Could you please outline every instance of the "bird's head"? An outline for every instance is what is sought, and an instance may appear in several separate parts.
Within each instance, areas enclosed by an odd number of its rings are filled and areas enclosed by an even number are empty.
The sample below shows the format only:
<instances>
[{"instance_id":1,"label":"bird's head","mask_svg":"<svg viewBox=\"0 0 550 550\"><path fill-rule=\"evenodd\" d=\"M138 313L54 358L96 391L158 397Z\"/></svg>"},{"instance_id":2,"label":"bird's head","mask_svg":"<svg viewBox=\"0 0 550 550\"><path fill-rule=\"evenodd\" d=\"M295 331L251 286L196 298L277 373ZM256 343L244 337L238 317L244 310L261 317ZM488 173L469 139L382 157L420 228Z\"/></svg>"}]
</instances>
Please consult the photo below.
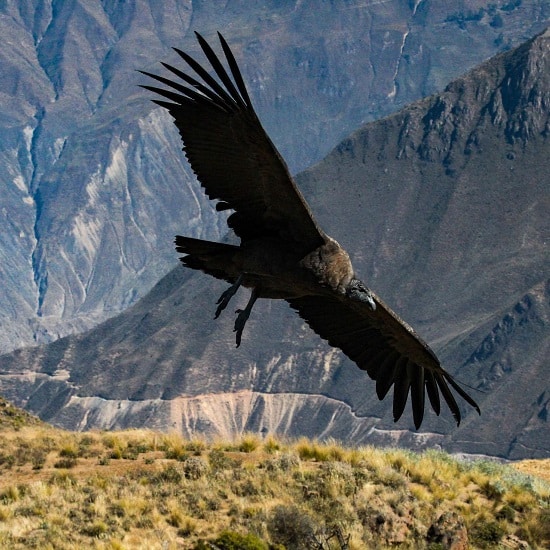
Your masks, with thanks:
<instances>
[{"instance_id":1,"label":"bird's head","mask_svg":"<svg viewBox=\"0 0 550 550\"><path fill-rule=\"evenodd\" d=\"M365 286L363 282L359 280L354 278L350 282L347 287L346 291L346 295L353 300L365 303L367 303L373 311L376 310L376 304L372 292Z\"/></svg>"}]
</instances>

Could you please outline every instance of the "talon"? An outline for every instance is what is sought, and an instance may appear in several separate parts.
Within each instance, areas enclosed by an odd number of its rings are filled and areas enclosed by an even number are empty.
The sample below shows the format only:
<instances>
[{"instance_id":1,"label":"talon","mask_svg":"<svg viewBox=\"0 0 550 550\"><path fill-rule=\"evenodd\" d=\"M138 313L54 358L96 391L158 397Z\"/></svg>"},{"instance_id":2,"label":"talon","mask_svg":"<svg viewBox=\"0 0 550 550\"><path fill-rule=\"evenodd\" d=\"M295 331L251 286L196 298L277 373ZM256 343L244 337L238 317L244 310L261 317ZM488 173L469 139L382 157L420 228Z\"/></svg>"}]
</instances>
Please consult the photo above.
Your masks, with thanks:
<instances>
[{"instance_id":1,"label":"talon","mask_svg":"<svg viewBox=\"0 0 550 550\"><path fill-rule=\"evenodd\" d=\"M234 294L235 294L240 286L242 281L243 275L241 274L232 285L228 289L223 292L217 301L218 306L216 310L214 319L217 319L223 310L226 308Z\"/></svg>"},{"instance_id":2,"label":"talon","mask_svg":"<svg viewBox=\"0 0 550 550\"><path fill-rule=\"evenodd\" d=\"M250 312L248 308L244 310L239 309L234 312L238 314L236 319L233 331L236 332L236 347L240 346L243 331L247 320L248 320Z\"/></svg>"},{"instance_id":3,"label":"talon","mask_svg":"<svg viewBox=\"0 0 550 550\"><path fill-rule=\"evenodd\" d=\"M236 347L240 346L243 331L253 306L258 296L258 292L255 287L252 291L249 301L246 306L244 310L238 309L235 312L237 315L234 326L234 332L236 332Z\"/></svg>"}]
</instances>

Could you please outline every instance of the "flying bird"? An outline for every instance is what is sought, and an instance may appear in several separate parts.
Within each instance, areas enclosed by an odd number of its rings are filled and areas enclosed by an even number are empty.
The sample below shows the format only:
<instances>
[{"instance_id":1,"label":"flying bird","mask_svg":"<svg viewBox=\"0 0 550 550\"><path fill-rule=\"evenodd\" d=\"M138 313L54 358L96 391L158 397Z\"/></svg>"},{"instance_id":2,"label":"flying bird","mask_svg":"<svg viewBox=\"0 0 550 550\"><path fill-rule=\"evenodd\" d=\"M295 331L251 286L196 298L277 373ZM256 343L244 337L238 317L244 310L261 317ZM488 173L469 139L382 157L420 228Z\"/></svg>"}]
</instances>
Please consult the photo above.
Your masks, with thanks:
<instances>
[{"instance_id":1,"label":"flying bird","mask_svg":"<svg viewBox=\"0 0 550 550\"><path fill-rule=\"evenodd\" d=\"M378 397L381 401L393 386L393 415L395 422L402 416L410 392L414 424L418 429L423 421L426 394L435 413L440 414L442 395L458 425L461 419L461 412L451 388L479 413L479 406L442 367L434 352L414 331L356 276L348 253L320 228L281 156L263 128L254 109L235 58L225 39L218 33L226 67L203 37L195 33L201 48L213 71L207 70L186 52L173 48L186 64L187 72L162 62L170 78L140 71L167 87L141 86L163 97L152 100L169 111L182 138L185 155L209 199L216 201L217 211L231 210L226 223L240 239L240 246L180 236L175 237L176 250L184 255L181 259L183 265L226 281L232 285L219 297L215 314L217 319L241 285L252 290L246 308L237 310L235 322L236 344L240 345L244 328L257 298L284 299L319 336L338 348L374 380Z\"/></svg>"}]
</instances>

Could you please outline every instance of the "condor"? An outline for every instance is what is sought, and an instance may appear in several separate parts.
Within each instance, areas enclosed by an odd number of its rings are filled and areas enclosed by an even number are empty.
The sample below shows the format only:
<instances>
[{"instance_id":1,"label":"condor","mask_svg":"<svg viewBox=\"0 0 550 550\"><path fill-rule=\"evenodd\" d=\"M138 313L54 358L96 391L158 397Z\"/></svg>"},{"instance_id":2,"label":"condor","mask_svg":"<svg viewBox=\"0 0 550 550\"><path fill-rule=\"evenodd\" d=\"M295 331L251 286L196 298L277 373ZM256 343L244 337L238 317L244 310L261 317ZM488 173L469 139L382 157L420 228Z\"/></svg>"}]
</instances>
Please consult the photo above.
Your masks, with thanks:
<instances>
[{"instance_id":1,"label":"condor","mask_svg":"<svg viewBox=\"0 0 550 550\"><path fill-rule=\"evenodd\" d=\"M185 52L175 49L195 76L167 64L162 65L174 76L170 78L142 72L167 87L142 86L164 98L152 100L169 111L180 133L186 157L209 198L217 202L217 211L232 210L226 222L240 239L239 246L179 236L175 239L177 251L185 255L180 259L186 267L198 270L232 284L218 299L215 317L219 316L240 286L252 289L246 309L238 310L235 322L236 344L240 345L244 327L257 298L284 299L314 331L331 345L340 349L375 381L378 398L383 400L393 385L393 414L395 422L401 417L410 392L414 424L418 429L423 421L426 394L435 413L439 415L441 393L458 425L461 419L461 412L451 388L479 413L478 405L441 366L435 354L419 336L371 290L357 278L347 252L318 226L310 209L291 176L283 159L264 130L255 112L236 61L225 39L218 34L229 71L202 36L196 33L199 43L217 78Z\"/></svg>"}]
</instances>

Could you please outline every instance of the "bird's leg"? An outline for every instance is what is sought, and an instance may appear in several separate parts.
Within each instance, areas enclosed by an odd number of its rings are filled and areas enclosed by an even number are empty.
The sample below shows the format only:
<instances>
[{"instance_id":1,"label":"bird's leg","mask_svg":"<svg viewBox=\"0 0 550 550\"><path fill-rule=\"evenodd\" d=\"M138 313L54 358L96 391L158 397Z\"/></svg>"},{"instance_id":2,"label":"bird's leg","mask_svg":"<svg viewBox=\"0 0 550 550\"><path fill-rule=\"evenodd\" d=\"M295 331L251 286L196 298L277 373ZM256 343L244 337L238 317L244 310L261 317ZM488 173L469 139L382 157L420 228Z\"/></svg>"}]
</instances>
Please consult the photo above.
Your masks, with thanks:
<instances>
[{"instance_id":1,"label":"bird's leg","mask_svg":"<svg viewBox=\"0 0 550 550\"><path fill-rule=\"evenodd\" d=\"M221 313L227 306L229 302L240 286L243 278L243 274L240 274L234 283L227 290L223 292L219 299L217 301L218 306L215 313L215 319L217 319Z\"/></svg>"},{"instance_id":2,"label":"bird's leg","mask_svg":"<svg viewBox=\"0 0 550 550\"><path fill-rule=\"evenodd\" d=\"M251 294L250 298L244 310L238 309L236 310L237 316L234 327L234 332L236 332L236 347L240 346L242 334L244 327L250 315L253 306L258 297L258 292L256 288L253 288Z\"/></svg>"}]
</instances>

